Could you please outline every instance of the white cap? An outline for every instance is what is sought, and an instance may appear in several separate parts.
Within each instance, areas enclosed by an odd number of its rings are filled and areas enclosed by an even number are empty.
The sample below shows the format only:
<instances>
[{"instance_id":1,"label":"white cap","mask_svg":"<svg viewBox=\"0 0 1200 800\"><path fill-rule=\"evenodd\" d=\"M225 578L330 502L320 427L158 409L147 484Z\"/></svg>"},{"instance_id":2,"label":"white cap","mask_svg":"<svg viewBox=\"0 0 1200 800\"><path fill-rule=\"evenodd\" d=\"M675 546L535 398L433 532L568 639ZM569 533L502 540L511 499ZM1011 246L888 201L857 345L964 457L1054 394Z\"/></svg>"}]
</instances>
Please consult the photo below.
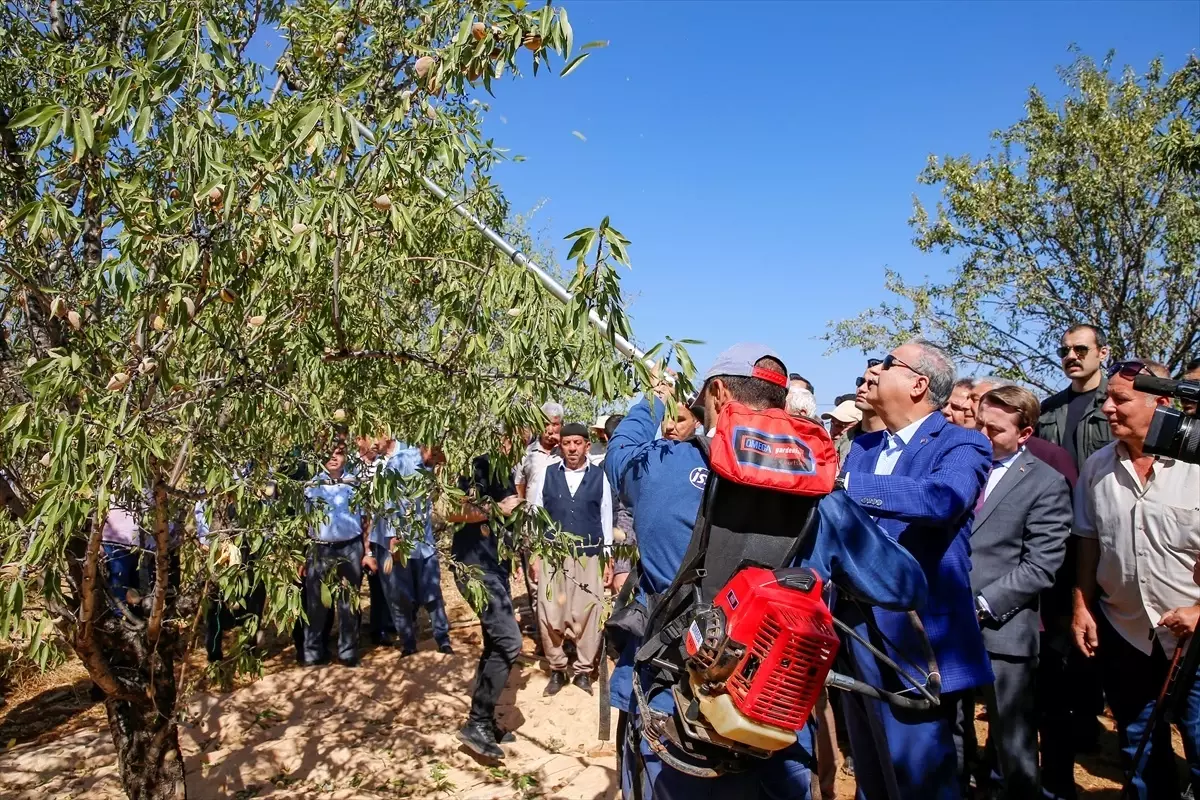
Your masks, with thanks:
<instances>
[{"instance_id":1,"label":"white cap","mask_svg":"<svg viewBox=\"0 0 1200 800\"><path fill-rule=\"evenodd\" d=\"M605 430L606 424L610 417L610 415L599 415L590 427L594 430Z\"/></svg>"},{"instance_id":2,"label":"white cap","mask_svg":"<svg viewBox=\"0 0 1200 800\"><path fill-rule=\"evenodd\" d=\"M853 401L847 400L835 407L833 411L821 414L822 419L833 419L846 424L862 422L862 412L855 405Z\"/></svg>"}]
</instances>

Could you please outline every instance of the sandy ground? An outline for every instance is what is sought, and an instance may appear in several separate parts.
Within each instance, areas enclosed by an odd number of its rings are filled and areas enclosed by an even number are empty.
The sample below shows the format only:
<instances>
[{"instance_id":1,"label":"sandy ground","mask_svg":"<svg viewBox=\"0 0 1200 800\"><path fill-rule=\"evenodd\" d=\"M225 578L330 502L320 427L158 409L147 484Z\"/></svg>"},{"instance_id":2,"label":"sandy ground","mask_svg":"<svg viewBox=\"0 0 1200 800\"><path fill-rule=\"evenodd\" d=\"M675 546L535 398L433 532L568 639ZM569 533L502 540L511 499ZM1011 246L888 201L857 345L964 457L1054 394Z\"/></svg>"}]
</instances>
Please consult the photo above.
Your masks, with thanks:
<instances>
[{"instance_id":1,"label":"sandy ground","mask_svg":"<svg viewBox=\"0 0 1200 800\"><path fill-rule=\"evenodd\" d=\"M190 798L284 798L336 800L355 798L414 798L607 800L618 796L613 746L598 739L598 699L568 685L555 699L541 696L548 676L530 640L501 700L499 715L505 727L516 730L517 743L503 746L508 756L502 765L479 763L453 737L465 718L480 639L478 627L452 587L446 593L457 653L451 657L435 653L429 640L416 655L403 660L395 649L367 649L360 668L329 666L307 669L295 666L291 647L277 647L261 680L243 680L231 691L207 690L191 695L182 717L181 734ZM122 797L102 706L88 698L89 681L77 662L70 662L50 673L30 679L11 694L0 716L0 796L6 800L117 800ZM1083 798L1117 800L1120 775L1112 723L1106 718L1100 753L1082 756L1075 773ZM853 778L838 770L838 800L854 797ZM978 720L979 741L986 739L986 721Z\"/></svg>"},{"instance_id":2,"label":"sandy ground","mask_svg":"<svg viewBox=\"0 0 1200 800\"><path fill-rule=\"evenodd\" d=\"M603 800L617 796L614 748L598 739L598 699L570 685L553 699L541 696L548 677L530 639L499 703L498 718L517 735L502 764L481 763L463 748L454 735L465 719L481 640L479 628L453 588L446 586L446 594L456 655L437 654L427 639L416 655L402 659L395 648L366 649L359 669L334 665L311 668L296 667L290 647L269 659L265 676L227 692L211 691L194 694L187 703L180 730L190 798L323 798L417 798ZM8 800L116 800L123 798L102 706L89 701L87 677L77 663L70 663L11 697L0 719L0 796Z\"/></svg>"}]
</instances>

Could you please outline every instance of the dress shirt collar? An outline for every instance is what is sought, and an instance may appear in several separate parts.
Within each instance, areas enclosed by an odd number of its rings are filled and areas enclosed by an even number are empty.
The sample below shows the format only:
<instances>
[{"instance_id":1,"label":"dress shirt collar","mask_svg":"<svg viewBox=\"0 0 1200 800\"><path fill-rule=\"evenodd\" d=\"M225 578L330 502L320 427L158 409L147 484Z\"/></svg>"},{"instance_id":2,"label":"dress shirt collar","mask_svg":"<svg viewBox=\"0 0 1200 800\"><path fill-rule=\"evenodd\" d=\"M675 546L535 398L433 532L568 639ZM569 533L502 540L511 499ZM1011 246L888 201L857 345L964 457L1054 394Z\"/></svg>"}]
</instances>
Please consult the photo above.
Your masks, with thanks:
<instances>
[{"instance_id":1,"label":"dress shirt collar","mask_svg":"<svg viewBox=\"0 0 1200 800\"><path fill-rule=\"evenodd\" d=\"M1016 452L1004 458L992 461L992 468L995 469L1003 467L1006 468L1012 464L1018 456L1022 455L1026 451L1023 444Z\"/></svg>"},{"instance_id":2,"label":"dress shirt collar","mask_svg":"<svg viewBox=\"0 0 1200 800\"><path fill-rule=\"evenodd\" d=\"M894 433L888 432L888 444L889 448L898 446L907 445L919 429L930 416L936 412L931 412Z\"/></svg>"}]
</instances>

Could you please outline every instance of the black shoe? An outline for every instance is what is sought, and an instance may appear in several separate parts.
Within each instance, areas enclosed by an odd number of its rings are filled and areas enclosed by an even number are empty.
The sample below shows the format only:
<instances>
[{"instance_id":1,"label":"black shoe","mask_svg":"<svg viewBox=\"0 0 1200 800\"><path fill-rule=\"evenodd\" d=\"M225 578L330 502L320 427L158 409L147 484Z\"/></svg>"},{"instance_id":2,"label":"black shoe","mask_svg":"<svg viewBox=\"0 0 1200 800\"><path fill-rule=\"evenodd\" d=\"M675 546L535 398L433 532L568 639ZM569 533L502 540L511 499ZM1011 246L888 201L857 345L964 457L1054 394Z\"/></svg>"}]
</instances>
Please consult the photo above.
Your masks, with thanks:
<instances>
[{"instance_id":1,"label":"black shoe","mask_svg":"<svg viewBox=\"0 0 1200 800\"><path fill-rule=\"evenodd\" d=\"M438 652L443 654L450 655L454 654L453 648L449 642L438 645Z\"/></svg>"},{"instance_id":2,"label":"black shoe","mask_svg":"<svg viewBox=\"0 0 1200 800\"><path fill-rule=\"evenodd\" d=\"M457 733L457 737L470 751L483 758L494 760L502 760L505 756L504 752L491 737L491 733L482 726L476 723L468 723Z\"/></svg>"},{"instance_id":3,"label":"black shoe","mask_svg":"<svg viewBox=\"0 0 1200 800\"><path fill-rule=\"evenodd\" d=\"M591 695L593 693L591 680L589 676L585 674L577 674L572 681L572 685L573 685Z\"/></svg>"},{"instance_id":4,"label":"black shoe","mask_svg":"<svg viewBox=\"0 0 1200 800\"><path fill-rule=\"evenodd\" d=\"M414 648L406 648L402 650L401 655L402 658L412 656L418 651Z\"/></svg>"},{"instance_id":5,"label":"black shoe","mask_svg":"<svg viewBox=\"0 0 1200 800\"><path fill-rule=\"evenodd\" d=\"M567 684L566 673L561 671L552 671L549 682L545 688L543 694L545 696L551 696L556 695Z\"/></svg>"},{"instance_id":6,"label":"black shoe","mask_svg":"<svg viewBox=\"0 0 1200 800\"><path fill-rule=\"evenodd\" d=\"M326 658L312 660L307 659L300 663L305 668L314 668L328 665L330 663L327 657Z\"/></svg>"},{"instance_id":7,"label":"black shoe","mask_svg":"<svg viewBox=\"0 0 1200 800\"><path fill-rule=\"evenodd\" d=\"M360 665L360 659L357 657L350 659L339 659L339 664L345 667L350 668L358 668Z\"/></svg>"},{"instance_id":8,"label":"black shoe","mask_svg":"<svg viewBox=\"0 0 1200 800\"><path fill-rule=\"evenodd\" d=\"M513 733L502 728L498 722L493 721L492 725L493 739L499 744L510 744L515 742L516 738Z\"/></svg>"}]
</instances>

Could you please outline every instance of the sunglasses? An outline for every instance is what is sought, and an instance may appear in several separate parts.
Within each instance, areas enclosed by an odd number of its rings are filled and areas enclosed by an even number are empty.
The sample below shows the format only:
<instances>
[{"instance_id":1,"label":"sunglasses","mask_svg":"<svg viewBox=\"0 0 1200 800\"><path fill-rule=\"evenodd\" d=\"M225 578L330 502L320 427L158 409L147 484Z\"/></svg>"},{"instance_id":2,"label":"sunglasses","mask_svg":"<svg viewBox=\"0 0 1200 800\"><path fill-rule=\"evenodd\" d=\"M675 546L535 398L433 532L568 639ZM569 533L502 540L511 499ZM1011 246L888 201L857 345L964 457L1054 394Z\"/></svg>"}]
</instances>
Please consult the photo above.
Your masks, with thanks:
<instances>
[{"instance_id":1,"label":"sunglasses","mask_svg":"<svg viewBox=\"0 0 1200 800\"><path fill-rule=\"evenodd\" d=\"M901 366L909 370L915 374L924 377L929 377L917 370L907 363L891 354L889 354L881 360L880 364L882 370L888 370L897 365Z\"/></svg>"},{"instance_id":2,"label":"sunglasses","mask_svg":"<svg viewBox=\"0 0 1200 800\"><path fill-rule=\"evenodd\" d=\"M1072 353L1078 358L1083 359L1088 353L1091 347L1084 345L1076 345L1072 346L1060 346L1057 350L1058 357L1061 359L1065 358Z\"/></svg>"},{"instance_id":3,"label":"sunglasses","mask_svg":"<svg viewBox=\"0 0 1200 800\"><path fill-rule=\"evenodd\" d=\"M884 361L882 359L870 358L867 361L867 369L869 370L881 365ZM856 388L861 387L866 381L865 377L860 376L856 378L855 383Z\"/></svg>"},{"instance_id":4,"label":"sunglasses","mask_svg":"<svg viewBox=\"0 0 1200 800\"><path fill-rule=\"evenodd\" d=\"M1142 374L1151 374L1144 363L1139 360L1127 360L1114 363L1108 368L1107 373L1109 378L1118 375L1123 378L1131 380Z\"/></svg>"}]
</instances>

